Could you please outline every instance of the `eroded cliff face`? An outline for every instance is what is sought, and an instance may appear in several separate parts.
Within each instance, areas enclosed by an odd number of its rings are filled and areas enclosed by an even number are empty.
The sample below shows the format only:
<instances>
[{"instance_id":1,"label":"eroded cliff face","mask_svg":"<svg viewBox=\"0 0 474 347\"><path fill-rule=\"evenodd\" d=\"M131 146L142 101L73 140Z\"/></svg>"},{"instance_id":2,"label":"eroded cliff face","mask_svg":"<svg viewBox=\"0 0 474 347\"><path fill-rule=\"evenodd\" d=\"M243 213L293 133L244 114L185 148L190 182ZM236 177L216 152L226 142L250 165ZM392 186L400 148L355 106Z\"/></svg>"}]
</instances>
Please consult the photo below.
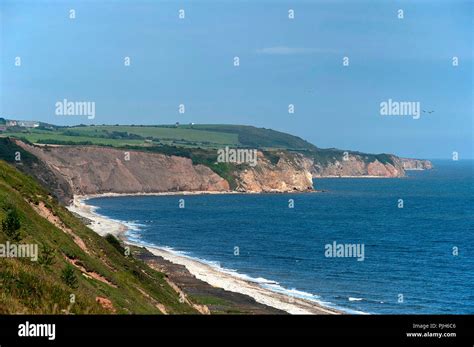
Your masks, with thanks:
<instances>
[{"instance_id":1,"label":"eroded cliff face","mask_svg":"<svg viewBox=\"0 0 474 347\"><path fill-rule=\"evenodd\" d=\"M300 154L290 154L283 152L276 153L280 157L275 164L268 159L259 150L257 164L255 167L247 166L236 172L237 191L252 192L294 192L309 191L313 190L312 176L310 169L312 165L312 161Z\"/></svg>"},{"instance_id":2,"label":"eroded cliff face","mask_svg":"<svg viewBox=\"0 0 474 347\"><path fill-rule=\"evenodd\" d=\"M79 195L109 193L149 193L187 191L230 191L229 182L204 165L194 165L191 159L175 156L169 156L158 153L135 151L126 151L107 147L85 146L34 146L26 144L20 141L15 141L19 146L36 156L44 165L49 177L54 177L59 181L67 183L67 189L55 195L66 204L71 201L73 195ZM236 190L243 192L279 192L312 190L312 177L309 168L312 163L301 155L282 154L277 163L273 163L258 151L258 160L255 168L248 165L237 165L233 174L237 186Z\"/></svg>"},{"instance_id":3,"label":"eroded cliff face","mask_svg":"<svg viewBox=\"0 0 474 347\"><path fill-rule=\"evenodd\" d=\"M93 146L33 146L15 139L15 143L38 158L37 168L29 171L48 187L59 200L66 204L70 203L74 195L110 193L151 193L185 191L195 191L222 192L231 190L229 182L205 165L194 165L191 159L158 153ZM306 154L285 151L257 152L257 165L253 166L246 164L234 165L229 177L235 190L242 192L300 192L313 190L312 178L325 177L405 177L405 170L416 169L428 169L433 166L427 160L403 159L390 155L366 155L354 152L345 158L338 152L333 156L318 156L320 161Z\"/></svg>"},{"instance_id":4,"label":"eroded cliff face","mask_svg":"<svg viewBox=\"0 0 474 347\"><path fill-rule=\"evenodd\" d=\"M405 176L405 170L399 158L395 156L389 156L390 162L382 162L378 160L370 161L366 160L362 155L350 155L344 160L336 160L332 162L323 164L315 162L312 171L313 177L393 177L401 177Z\"/></svg>"},{"instance_id":5,"label":"eroded cliff face","mask_svg":"<svg viewBox=\"0 0 474 347\"><path fill-rule=\"evenodd\" d=\"M162 154L133 151L125 151L111 148L87 146L74 146L40 147L27 145L18 141L17 143L26 150L33 154L49 167L51 171L68 182L74 194L78 195L108 193L146 193L180 191L229 191L229 183L204 165L194 165L190 159L176 156L167 156Z\"/></svg>"}]
</instances>

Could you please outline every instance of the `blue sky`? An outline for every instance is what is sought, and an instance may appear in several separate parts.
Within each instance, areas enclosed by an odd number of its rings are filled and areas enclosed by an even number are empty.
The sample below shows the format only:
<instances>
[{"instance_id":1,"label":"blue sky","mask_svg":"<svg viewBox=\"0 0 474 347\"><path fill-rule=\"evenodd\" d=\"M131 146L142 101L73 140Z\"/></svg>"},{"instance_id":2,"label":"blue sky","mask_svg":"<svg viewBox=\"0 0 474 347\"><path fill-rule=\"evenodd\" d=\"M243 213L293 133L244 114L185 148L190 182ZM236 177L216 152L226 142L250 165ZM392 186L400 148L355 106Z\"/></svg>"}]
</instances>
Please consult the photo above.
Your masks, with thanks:
<instances>
[{"instance_id":1,"label":"blue sky","mask_svg":"<svg viewBox=\"0 0 474 347\"><path fill-rule=\"evenodd\" d=\"M190 2L128 1L1 1L0 117L37 120L56 124L105 123L135 124L206 123L245 124L275 129L297 135L321 147L330 147L425 158L450 158L453 151L458 151L460 158L473 158L473 3L468 1L247 1L194 1ZM411 117L380 116L380 103L389 99L420 102L422 109L435 111L416 120ZM96 118L92 121L83 116L59 116L55 114L55 103L65 98L72 101L91 101L96 103ZM177 106L182 103L186 105L186 114L179 114ZM185 9L185 20L178 19L178 9ZM288 9L295 9L295 20L288 19ZM460 66L452 67L452 56L458 57ZM288 114L288 104L295 104L295 114ZM69 19L69 9L76 10L76 19ZM234 56L240 57L240 67L233 66ZM131 57L131 66L124 66L125 56ZM349 66L342 66L343 56L349 57ZM21 57L21 67L14 66L16 56ZM399 8L404 10L404 20L397 17Z\"/></svg>"}]
</instances>

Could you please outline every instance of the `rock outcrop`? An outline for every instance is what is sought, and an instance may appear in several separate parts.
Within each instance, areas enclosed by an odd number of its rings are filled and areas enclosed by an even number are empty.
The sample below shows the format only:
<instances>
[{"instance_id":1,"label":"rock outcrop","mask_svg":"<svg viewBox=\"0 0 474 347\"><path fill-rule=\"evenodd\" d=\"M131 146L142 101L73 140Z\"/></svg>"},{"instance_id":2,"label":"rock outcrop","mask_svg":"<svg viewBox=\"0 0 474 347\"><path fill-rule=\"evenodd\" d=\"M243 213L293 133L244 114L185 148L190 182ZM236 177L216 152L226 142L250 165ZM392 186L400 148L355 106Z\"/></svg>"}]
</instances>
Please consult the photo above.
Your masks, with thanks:
<instances>
[{"instance_id":1,"label":"rock outcrop","mask_svg":"<svg viewBox=\"0 0 474 347\"><path fill-rule=\"evenodd\" d=\"M252 192L285 192L310 191L313 189L312 176L310 169L312 162L307 158L300 154L291 154L283 152L276 153L280 157L275 164L265 157L263 153L259 151L257 157L259 162L255 167L247 166L236 173L237 191Z\"/></svg>"},{"instance_id":2,"label":"rock outcrop","mask_svg":"<svg viewBox=\"0 0 474 347\"><path fill-rule=\"evenodd\" d=\"M393 177L401 177L405 176L405 170L399 158L395 156L388 156L388 160L384 162L377 159L370 161L362 155L356 155L350 154L345 159L335 160L331 162L322 164L317 162L314 163L312 170L313 177Z\"/></svg>"}]
</instances>

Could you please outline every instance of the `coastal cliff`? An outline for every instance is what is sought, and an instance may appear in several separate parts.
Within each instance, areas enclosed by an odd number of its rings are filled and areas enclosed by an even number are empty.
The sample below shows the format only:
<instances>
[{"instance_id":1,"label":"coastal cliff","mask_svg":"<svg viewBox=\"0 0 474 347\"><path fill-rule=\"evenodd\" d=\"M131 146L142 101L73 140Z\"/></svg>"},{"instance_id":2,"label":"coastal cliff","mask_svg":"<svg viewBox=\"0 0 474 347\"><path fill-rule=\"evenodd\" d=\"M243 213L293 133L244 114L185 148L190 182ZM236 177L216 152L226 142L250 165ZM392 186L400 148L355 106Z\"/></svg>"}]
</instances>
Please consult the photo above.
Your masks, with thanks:
<instances>
[{"instance_id":1,"label":"coastal cliff","mask_svg":"<svg viewBox=\"0 0 474 347\"><path fill-rule=\"evenodd\" d=\"M237 191L248 192L282 192L309 191L313 190L312 174L310 170L312 162L307 158L300 154L293 154L282 152L273 153L273 162L260 151L258 153L258 164L254 167L249 166L236 171Z\"/></svg>"},{"instance_id":2,"label":"coastal cliff","mask_svg":"<svg viewBox=\"0 0 474 347\"><path fill-rule=\"evenodd\" d=\"M253 193L270 192L301 192L314 190L312 178L333 177L405 177L405 170L419 170L432 168L432 164L426 160L401 158L388 154L373 155L356 152L344 152L340 150L317 150L305 153L283 150L257 151L257 165L220 163L216 163L215 151L205 152L208 157L204 160L196 155L196 150L190 154L179 152L175 155L139 150L123 149L101 146L49 145L33 145L17 140L4 140L22 151L22 160L13 163L21 170L35 177L54 194L57 199L67 205L71 203L74 195L82 195L112 193L125 194L194 191L220 192L233 191ZM16 149L7 150L13 153Z\"/></svg>"},{"instance_id":3,"label":"coastal cliff","mask_svg":"<svg viewBox=\"0 0 474 347\"><path fill-rule=\"evenodd\" d=\"M338 158L334 158L333 161L323 163L315 162L312 168L313 177L387 177L405 177L405 170L399 158L392 155L386 155L386 157L380 158L376 157L372 158L362 155L356 154L352 154Z\"/></svg>"},{"instance_id":4,"label":"coastal cliff","mask_svg":"<svg viewBox=\"0 0 474 347\"><path fill-rule=\"evenodd\" d=\"M20 141L15 141L18 145L35 156L47 165L52 174L67 181L73 194L78 195L109 193L146 193L180 191L226 191L230 189L228 182L204 165L194 165L190 159L182 157L136 151L119 150L114 148L90 146L34 146L26 144Z\"/></svg>"},{"instance_id":5,"label":"coastal cliff","mask_svg":"<svg viewBox=\"0 0 474 347\"><path fill-rule=\"evenodd\" d=\"M16 140L15 143L24 150L36 157L42 166L41 175L51 177L43 182L54 181L66 183L64 191L56 191L55 195L68 205L72 200L73 195L81 195L111 193L125 194L194 191L223 192L232 190L228 181L203 164L194 164L192 160L184 157L139 151L121 150L107 147L87 146L35 146ZM254 167L245 164L232 166L231 173L236 192L283 192L312 190L313 186L308 160L303 156L298 154L292 155L280 153L274 163L258 151L258 164ZM35 176L40 175L36 171Z\"/></svg>"}]
</instances>

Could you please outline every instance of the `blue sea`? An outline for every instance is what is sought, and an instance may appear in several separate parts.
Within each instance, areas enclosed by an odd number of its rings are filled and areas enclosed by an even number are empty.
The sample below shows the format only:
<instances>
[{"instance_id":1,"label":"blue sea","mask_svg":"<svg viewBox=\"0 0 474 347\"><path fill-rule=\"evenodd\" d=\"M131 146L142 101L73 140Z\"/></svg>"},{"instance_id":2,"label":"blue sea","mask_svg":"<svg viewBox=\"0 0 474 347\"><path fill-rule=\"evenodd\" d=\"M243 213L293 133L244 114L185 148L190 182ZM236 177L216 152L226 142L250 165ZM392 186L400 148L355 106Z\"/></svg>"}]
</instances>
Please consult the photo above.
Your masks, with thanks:
<instances>
[{"instance_id":1,"label":"blue sea","mask_svg":"<svg viewBox=\"0 0 474 347\"><path fill-rule=\"evenodd\" d=\"M409 171L408 177L400 179L340 178L314 179L315 188L325 192L296 194L240 194L185 196L157 196L96 198L88 200L88 204L96 206L99 214L128 223L133 227L128 236L136 241L172 249L246 276L270 289L318 301L330 306L350 312L362 312L372 314L474 314L474 232L473 161L434 161L435 169L428 171ZM326 244L364 244L364 261L359 261L353 257L326 257ZM179 208L179 199L184 199L185 207ZM294 199L294 208L289 208L289 199Z\"/></svg>"}]
</instances>

